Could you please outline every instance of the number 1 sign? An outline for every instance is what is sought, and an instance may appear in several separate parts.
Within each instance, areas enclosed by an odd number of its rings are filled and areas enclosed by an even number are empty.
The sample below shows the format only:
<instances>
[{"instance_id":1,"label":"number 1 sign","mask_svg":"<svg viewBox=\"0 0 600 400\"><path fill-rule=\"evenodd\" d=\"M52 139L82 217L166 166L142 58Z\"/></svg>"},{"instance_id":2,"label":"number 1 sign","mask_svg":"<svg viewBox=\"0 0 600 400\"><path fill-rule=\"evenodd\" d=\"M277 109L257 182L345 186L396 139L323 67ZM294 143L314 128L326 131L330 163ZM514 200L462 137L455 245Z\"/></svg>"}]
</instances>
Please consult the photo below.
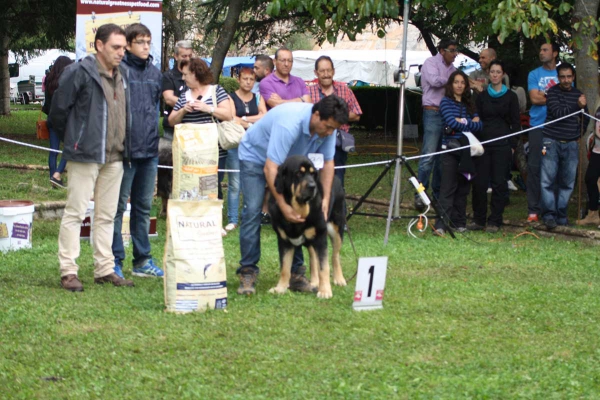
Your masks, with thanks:
<instances>
[{"instance_id":1,"label":"number 1 sign","mask_svg":"<svg viewBox=\"0 0 600 400\"><path fill-rule=\"evenodd\" d=\"M388 257L368 257L359 259L356 286L354 297L353 308L356 310L367 310L383 308L382 302L384 293L386 276L387 263Z\"/></svg>"}]
</instances>

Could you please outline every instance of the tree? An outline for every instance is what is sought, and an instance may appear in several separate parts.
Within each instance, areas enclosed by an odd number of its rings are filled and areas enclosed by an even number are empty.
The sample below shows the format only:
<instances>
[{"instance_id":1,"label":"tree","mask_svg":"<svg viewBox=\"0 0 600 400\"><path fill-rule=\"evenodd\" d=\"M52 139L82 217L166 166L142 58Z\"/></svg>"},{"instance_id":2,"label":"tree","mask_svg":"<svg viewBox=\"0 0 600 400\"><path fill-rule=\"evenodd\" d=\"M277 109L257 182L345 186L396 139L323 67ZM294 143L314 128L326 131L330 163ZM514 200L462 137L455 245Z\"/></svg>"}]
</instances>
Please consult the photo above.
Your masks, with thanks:
<instances>
[{"instance_id":1,"label":"tree","mask_svg":"<svg viewBox=\"0 0 600 400\"><path fill-rule=\"evenodd\" d=\"M10 80L8 68L8 55L11 49L20 60L25 60L37 51L54 48L73 50L73 39L75 30L76 2L72 0L21 0L17 1L3 0L0 4L2 11L0 18L0 115L10 115Z\"/></svg>"}]
</instances>

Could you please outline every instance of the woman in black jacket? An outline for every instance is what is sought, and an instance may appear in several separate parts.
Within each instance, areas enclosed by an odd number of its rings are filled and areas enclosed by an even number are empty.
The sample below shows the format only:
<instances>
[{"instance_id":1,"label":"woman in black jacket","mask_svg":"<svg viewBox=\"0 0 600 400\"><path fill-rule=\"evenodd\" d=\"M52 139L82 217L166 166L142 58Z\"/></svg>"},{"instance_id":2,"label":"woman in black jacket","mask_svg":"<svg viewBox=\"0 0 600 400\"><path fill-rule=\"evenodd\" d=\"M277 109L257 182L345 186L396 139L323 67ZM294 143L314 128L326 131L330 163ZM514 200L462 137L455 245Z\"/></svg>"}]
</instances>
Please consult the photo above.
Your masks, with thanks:
<instances>
[{"instance_id":1,"label":"woman in black jacket","mask_svg":"<svg viewBox=\"0 0 600 400\"><path fill-rule=\"evenodd\" d=\"M52 101L52 97L58 86L59 79L64 69L73 62L69 57L63 56L59 56L55 61L45 81L45 101L42 110L45 114L49 114ZM50 172L50 183L56 187L65 188L65 186L61 178L61 175L64 171L66 164L66 160L62 158L57 168L58 153L51 151L49 154L48 160ZM50 137L50 148L54 150L59 150L60 146L60 140L56 132L53 128L50 121L48 119L48 125Z\"/></svg>"},{"instance_id":2,"label":"woman in black jacket","mask_svg":"<svg viewBox=\"0 0 600 400\"><path fill-rule=\"evenodd\" d=\"M510 142L507 138L484 144L485 151L483 155L474 159L477 174L473 182L472 204L474 215L474 222L468 226L468 230L483 230L485 227L487 232L494 233L498 231L502 223L508 188L506 174L509 169L512 153ZM490 82L487 88L477 98L476 102L477 110L484 127L478 137L482 141L498 138L520 130L520 123L519 104L517 95L502 83L505 72L504 64L498 60L493 60L490 64ZM487 218L487 191L490 181L492 190L490 214ZM516 142L516 136L509 139Z\"/></svg>"}]
</instances>

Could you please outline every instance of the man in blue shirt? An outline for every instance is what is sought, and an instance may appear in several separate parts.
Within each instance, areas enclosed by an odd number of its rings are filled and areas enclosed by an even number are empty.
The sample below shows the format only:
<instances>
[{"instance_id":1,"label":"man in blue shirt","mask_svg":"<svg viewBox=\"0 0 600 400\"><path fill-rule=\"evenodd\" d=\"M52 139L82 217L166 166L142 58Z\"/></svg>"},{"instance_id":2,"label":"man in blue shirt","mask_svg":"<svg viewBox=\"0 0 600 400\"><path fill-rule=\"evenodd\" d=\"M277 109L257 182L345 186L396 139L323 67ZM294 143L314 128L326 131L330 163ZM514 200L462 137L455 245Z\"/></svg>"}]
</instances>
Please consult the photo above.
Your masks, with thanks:
<instances>
[{"instance_id":1,"label":"man in blue shirt","mask_svg":"<svg viewBox=\"0 0 600 400\"><path fill-rule=\"evenodd\" d=\"M549 89L557 84L558 80L556 70L556 66L559 53L559 46L555 43L544 43L540 48L539 56L542 66L530 72L528 78L528 90L532 106L530 110L530 124L532 128L543 124L546 120L546 94ZM540 202L540 194L542 145L543 129L539 128L529 131L529 149L527 175L527 180L528 222L537 222L541 213Z\"/></svg>"},{"instance_id":2,"label":"man in blue shirt","mask_svg":"<svg viewBox=\"0 0 600 400\"><path fill-rule=\"evenodd\" d=\"M288 156L315 153L321 154L324 162L320 177L323 188L323 213L327 217L334 172L334 160L336 137L335 133L339 126L348 122L348 109L345 101L334 95L326 97L316 104L302 103L286 103L274 108L248 130L239 147L241 189L243 196L242 222L240 228L240 242L241 260L237 273L240 277L239 294L254 294L259 270L260 250L261 210L266 182L285 218L290 222L299 223L304 221L275 189L274 184L278 167ZM295 253L289 290L302 291L312 291L310 284L304 275L303 257L301 248L297 248Z\"/></svg>"}]
</instances>

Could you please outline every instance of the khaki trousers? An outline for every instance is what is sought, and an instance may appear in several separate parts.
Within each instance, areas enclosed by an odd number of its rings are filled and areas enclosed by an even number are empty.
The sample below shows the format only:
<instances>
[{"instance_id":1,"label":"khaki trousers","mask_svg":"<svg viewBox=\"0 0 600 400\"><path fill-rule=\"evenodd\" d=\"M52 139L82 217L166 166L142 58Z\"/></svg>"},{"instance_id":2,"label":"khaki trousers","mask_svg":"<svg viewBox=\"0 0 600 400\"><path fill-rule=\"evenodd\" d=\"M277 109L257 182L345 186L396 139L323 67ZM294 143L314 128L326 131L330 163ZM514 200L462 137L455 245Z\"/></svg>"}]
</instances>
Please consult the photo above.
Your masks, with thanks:
<instances>
[{"instance_id":1,"label":"khaki trousers","mask_svg":"<svg viewBox=\"0 0 600 400\"><path fill-rule=\"evenodd\" d=\"M69 177L67 201L61 223L58 241L59 248L58 254L61 276L72 274L77 274L79 268L76 261L80 254L80 228L93 193L95 203L93 224L94 272L95 279L114 273L114 259L111 248L112 244L114 219L116 214L121 181L123 174L123 161L104 164L72 162L68 161L67 166Z\"/></svg>"}]
</instances>

